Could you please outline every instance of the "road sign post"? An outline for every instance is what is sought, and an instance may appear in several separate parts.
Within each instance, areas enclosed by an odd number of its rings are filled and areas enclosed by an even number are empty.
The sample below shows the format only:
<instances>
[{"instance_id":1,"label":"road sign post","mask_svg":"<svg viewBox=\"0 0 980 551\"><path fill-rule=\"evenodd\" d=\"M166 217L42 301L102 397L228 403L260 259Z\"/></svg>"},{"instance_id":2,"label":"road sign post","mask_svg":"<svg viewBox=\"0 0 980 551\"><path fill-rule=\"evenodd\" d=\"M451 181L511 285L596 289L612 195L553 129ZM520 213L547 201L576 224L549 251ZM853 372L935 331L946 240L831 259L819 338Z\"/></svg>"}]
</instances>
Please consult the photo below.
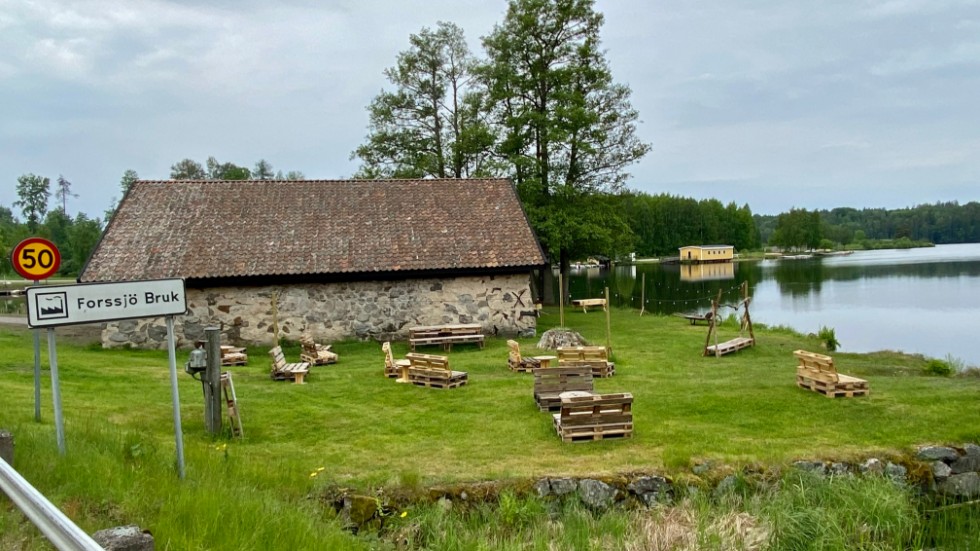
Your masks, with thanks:
<instances>
[{"instance_id":1,"label":"road sign post","mask_svg":"<svg viewBox=\"0 0 980 551\"><path fill-rule=\"evenodd\" d=\"M167 322L169 363L174 412L178 470L180 478L184 478L184 464L177 384L173 315L184 315L187 306L183 279L153 280L106 283L91 283L57 286L35 286L27 289L28 325L33 328L49 328L49 354L51 361L52 379L59 450L64 454L64 440L61 416L60 396L53 328L57 326L152 317L165 317Z\"/></svg>"},{"instance_id":2,"label":"road sign post","mask_svg":"<svg viewBox=\"0 0 980 551\"><path fill-rule=\"evenodd\" d=\"M33 280L35 285L39 285L40 281L55 274L60 267L61 255L57 247L51 242L38 236L22 240L11 252L11 263L17 273L26 279ZM34 371L35 421L39 423L41 419L40 348L40 329L33 329L34 357Z\"/></svg>"}]
</instances>

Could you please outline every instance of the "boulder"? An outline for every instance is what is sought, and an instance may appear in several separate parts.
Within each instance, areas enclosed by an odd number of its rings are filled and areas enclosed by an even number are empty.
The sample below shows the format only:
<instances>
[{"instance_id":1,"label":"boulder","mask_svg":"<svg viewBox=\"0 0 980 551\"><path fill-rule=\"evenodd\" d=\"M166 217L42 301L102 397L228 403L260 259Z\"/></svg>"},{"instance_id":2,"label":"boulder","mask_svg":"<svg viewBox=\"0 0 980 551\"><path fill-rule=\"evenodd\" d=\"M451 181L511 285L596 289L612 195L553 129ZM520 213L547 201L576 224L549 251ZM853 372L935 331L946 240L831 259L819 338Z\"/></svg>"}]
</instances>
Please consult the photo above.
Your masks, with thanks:
<instances>
[{"instance_id":1,"label":"boulder","mask_svg":"<svg viewBox=\"0 0 980 551\"><path fill-rule=\"evenodd\" d=\"M128 525L100 530L94 533L91 538L95 541L107 551L153 551L155 548L154 538L150 532L141 529L136 525Z\"/></svg>"},{"instance_id":2,"label":"boulder","mask_svg":"<svg viewBox=\"0 0 980 551\"><path fill-rule=\"evenodd\" d=\"M591 479L582 479L578 484L580 498L585 505L594 509L605 509L612 505L616 497L618 492L616 488L599 480Z\"/></svg>"},{"instance_id":3,"label":"boulder","mask_svg":"<svg viewBox=\"0 0 980 551\"><path fill-rule=\"evenodd\" d=\"M919 450L916 457L920 460L927 461L937 461L952 462L959 458L959 453L953 448L942 446L928 446Z\"/></svg>"},{"instance_id":4,"label":"boulder","mask_svg":"<svg viewBox=\"0 0 980 551\"><path fill-rule=\"evenodd\" d=\"M973 472L956 474L950 476L938 486L939 491L944 494L951 496L971 499L980 497L980 474Z\"/></svg>"}]
</instances>

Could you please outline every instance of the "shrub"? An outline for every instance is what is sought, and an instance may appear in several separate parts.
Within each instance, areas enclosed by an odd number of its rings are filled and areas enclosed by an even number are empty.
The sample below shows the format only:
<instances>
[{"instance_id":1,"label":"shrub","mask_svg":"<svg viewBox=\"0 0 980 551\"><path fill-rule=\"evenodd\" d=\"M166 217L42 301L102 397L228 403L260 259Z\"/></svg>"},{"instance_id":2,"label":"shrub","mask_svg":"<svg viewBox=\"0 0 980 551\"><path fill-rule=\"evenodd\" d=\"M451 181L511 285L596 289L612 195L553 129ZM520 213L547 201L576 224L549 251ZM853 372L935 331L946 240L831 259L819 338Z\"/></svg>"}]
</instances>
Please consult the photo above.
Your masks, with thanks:
<instances>
[{"instance_id":1,"label":"shrub","mask_svg":"<svg viewBox=\"0 0 980 551\"><path fill-rule=\"evenodd\" d=\"M835 330L825 326L821 326L817 337L823 342L823 346L829 351L835 351L840 346L840 342L836 339Z\"/></svg>"},{"instance_id":2,"label":"shrub","mask_svg":"<svg viewBox=\"0 0 980 551\"><path fill-rule=\"evenodd\" d=\"M924 366L923 370L927 375L950 376L954 370L950 362L939 359L930 359Z\"/></svg>"}]
</instances>

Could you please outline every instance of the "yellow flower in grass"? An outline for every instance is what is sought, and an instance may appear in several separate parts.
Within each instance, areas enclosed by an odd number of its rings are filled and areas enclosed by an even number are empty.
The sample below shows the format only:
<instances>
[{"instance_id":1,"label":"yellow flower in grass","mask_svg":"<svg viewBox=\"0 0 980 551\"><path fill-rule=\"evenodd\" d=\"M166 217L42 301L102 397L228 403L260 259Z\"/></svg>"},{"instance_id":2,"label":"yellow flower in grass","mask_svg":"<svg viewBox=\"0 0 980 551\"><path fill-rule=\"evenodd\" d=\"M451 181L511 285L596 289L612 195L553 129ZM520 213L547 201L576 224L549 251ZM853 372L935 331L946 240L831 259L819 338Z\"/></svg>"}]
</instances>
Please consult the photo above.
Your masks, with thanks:
<instances>
[{"instance_id":1,"label":"yellow flower in grass","mask_svg":"<svg viewBox=\"0 0 980 551\"><path fill-rule=\"evenodd\" d=\"M400 516L401 518L405 518L408 514L408 512L407 511L403 511Z\"/></svg>"},{"instance_id":2,"label":"yellow flower in grass","mask_svg":"<svg viewBox=\"0 0 980 551\"><path fill-rule=\"evenodd\" d=\"M310 478L314 478L319 475L319 474L325 470L325 467L318 467L315 471L311 472L309 476Z\"/></svg>"}]
</instances>

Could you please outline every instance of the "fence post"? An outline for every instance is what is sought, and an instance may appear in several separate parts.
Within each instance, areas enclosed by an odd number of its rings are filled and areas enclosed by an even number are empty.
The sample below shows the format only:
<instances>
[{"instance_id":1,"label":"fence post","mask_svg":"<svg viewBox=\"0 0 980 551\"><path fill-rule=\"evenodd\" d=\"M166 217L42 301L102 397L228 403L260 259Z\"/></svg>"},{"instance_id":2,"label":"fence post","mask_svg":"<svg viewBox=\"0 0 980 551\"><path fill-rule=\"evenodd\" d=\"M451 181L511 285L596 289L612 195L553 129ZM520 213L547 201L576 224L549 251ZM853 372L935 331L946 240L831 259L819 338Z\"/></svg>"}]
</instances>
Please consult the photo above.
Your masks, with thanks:
<instances>
[{"instance_id":1,"label":"fence post","mask_svg":"<svg viewBox=\"0 0 980 551\"><path fill-rule=\"evenodd\" d=\"M206 430L213 435L221 433L222 419L220 375L221 367L220 333L220 329L213 327L207 327L205 331L207 362L203 379L205 400L205 422Z\"/></svg>"},{"instance_id":2,"label":"fence post","mask_svg":"<svg viewBox=\"0 0 980 551\"><path fill-rule=\"evenodd\" d=\"M0 428L0 459L12 466L14 461L14 445L13 436L10 432Z\"/></svg>"}]
</instances>

